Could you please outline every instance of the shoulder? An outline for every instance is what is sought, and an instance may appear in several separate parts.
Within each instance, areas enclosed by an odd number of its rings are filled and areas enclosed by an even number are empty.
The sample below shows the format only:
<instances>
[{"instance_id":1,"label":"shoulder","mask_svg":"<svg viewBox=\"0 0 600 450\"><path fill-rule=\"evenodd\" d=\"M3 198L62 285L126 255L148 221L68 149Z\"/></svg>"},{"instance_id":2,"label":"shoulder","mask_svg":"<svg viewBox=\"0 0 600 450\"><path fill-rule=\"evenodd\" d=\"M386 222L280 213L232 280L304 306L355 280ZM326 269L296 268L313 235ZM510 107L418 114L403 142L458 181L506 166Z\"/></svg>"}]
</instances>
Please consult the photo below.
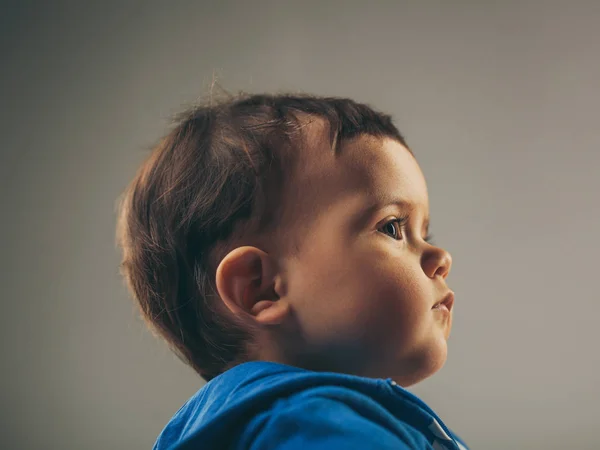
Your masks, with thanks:
<instances>
[{"instance_id":1,"label":"shoulder","mask_svg":"<svg viewBox=\"0 0 600 450\"><path fill-rule=\"evenodd\" d=\"M429 444L423 435L413 428L397 420L384 408L368 395L340 386L321 386L307 389L274 403L271 408L253 417L245 428L237 447L247 449L267 449L288 450L305 448L318 449L344 448L349 450L366 448L403 450L429 448Z\"/></svg>"}]
</instances>

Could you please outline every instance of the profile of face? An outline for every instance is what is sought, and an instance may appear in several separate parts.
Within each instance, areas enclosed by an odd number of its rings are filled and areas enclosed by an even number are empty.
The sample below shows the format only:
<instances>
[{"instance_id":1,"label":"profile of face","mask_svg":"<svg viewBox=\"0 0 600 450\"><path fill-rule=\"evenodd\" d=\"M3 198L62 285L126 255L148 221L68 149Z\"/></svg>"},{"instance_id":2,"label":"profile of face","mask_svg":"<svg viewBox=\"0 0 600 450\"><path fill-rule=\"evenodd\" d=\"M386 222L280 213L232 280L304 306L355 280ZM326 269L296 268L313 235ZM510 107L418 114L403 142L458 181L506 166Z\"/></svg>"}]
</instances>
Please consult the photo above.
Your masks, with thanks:
<instances>
[{"instance_id":1,"label":"profile of face","mask_svg":"<svg viewBox=\"0 0 600 450\"><path fill-rule=\"evenodd\" d=\"M377 378L391 378L406 387L422 380L439 370L446 360L454 298L446 283L452 262L448 252L428 242L429 202L425 179L413 155L396 140L360 136L344 144L338 153L316 148L294 179L294 212L296 219L289 232L302 229L301 245L293 252L277 255L276 251L244 247L229 254L222 262L217 273L217 284L221 296L231 311L244 316L264 331L264 358L316 370L334 371Z\"/></svg>"}]
</instances>

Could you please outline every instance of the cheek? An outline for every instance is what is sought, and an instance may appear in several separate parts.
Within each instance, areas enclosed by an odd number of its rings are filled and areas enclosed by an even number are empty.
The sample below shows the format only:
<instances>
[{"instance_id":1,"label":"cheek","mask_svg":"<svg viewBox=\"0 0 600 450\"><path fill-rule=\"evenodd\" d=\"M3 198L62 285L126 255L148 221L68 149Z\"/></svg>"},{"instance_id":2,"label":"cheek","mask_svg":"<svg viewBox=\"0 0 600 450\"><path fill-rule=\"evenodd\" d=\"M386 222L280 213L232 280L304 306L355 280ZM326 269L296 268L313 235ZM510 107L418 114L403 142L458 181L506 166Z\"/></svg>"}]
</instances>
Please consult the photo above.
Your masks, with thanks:
<instances>
[{"instance_id":1,"label":"cheek","mask_svg":"<svg viewBox=\"0 0 600 450\"><path fill-rule=\"evenodd\" d=\"M370 314L372 318L370 324L374 339L392 339L398 343L411 341L414 336L418 334L428 311L427 293L423 285L419 283L419 275L410 266L396 264L392 266L375 265L372 270L365 271L364 280L369 283L370 290L367 294L369 299Z\"/></svg>"},{"instance_id":2,"label":"cheek","mask_svg":"<svg viewBox=\"0 0 600 450\"><path fill-rule=\"evenodd\" d=\"M290 286L296 315L307 339L316 342L331 340L345 341L362 333L369 319L371 290L371 285L365 284L360 275L360 265L358 261L351 259L342 252L332 252L322 251L314 254L312 258L304 258L293 273L293 280L295 284ZM322 246L319 250L327 250Z\"/></svg>"},{"instance_id":3,"label":"cheek","mask_svg":"<svg viewBox=\"0 0 600 450\"><path fill-rule=\"evenodd\" d=\"M357 340L373 342L389 339L402 342L410 339L422 321L426 302L422 286L413 280L418 279L411 267L378 255L364 255L358 257L347 254L338 254L334 258L324 253L306 264L303 277L307 288L300 302L303 327L314 338L320 340L334 337L343 340Z\"/></svg>"},{"instance_id":4,"label":"cheek","mask_svg":"<svg viewBox=\"0 0 600 450\"><path fill-rule=\"evenodd\" d=\"M373 258L361 266L360 275L361 280L372 292L380 302L387 303L390 308L401 311L407 314L417 313L422 310L427 301L426 283L423 272L418 263L410 258L392 257L384 253Z\"/></svg>"},{"instance_id":5,"label":"cheek","mask_svg":"<svg viewBox=\"0 0 600 450\"><path fill-rule=\"evenodd\" d=\"M419 343L424 341L431 329L433 317L430 310L432 302L431 284L420 266L419 261L410 258L392 257L388 255L378 255L378 258L371 260L371 264L365 265L361 273L361 282L370 289L363 293L369 300L368 322L364 325L369 327L369 346L372 348L378 345L386 347L390 354L399 355L410 354Z\"/></svg>"}]
</instances>

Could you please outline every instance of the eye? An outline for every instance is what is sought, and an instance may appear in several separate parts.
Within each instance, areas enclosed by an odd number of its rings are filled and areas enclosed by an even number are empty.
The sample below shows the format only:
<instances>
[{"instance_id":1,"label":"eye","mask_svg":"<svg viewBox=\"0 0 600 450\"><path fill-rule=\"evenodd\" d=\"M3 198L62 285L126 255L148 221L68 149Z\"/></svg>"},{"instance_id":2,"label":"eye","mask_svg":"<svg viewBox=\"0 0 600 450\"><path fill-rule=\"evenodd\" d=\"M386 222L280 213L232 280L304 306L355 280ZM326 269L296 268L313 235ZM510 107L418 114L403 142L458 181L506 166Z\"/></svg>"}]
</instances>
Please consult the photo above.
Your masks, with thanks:
<instances>
[{"instance_id":1,"label":"eye","mask_svg":"<svg viewBox=\"0 0 600 450\"><path fill-rule=\"evenodd\" d=\"M434 237L430 232L424 239L426 242L432 245L434 245L434 241L433 240Z\"/></svg>"},{"instance_id":2,"label":"eye","mask_svg":"<svg viewBox=\"0 0 600 450\"><path fill-rule=\"evenodd\" d=\"M396 240L401 240L402 236L403 228L409 218L405 217L403 218L395 218L385 223L380 229L381 232L387 235Z\"/></svg>"}]
</instances>

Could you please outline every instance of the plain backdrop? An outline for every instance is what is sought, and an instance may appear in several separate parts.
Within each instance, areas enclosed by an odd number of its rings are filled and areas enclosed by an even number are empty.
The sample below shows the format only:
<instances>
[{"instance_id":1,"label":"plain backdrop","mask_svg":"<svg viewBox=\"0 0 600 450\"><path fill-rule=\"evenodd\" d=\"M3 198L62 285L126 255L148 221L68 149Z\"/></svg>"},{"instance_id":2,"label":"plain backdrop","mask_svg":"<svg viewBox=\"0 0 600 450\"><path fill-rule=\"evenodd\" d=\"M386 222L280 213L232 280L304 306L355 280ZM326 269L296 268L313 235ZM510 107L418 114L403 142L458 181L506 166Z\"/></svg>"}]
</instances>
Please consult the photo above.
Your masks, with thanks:
<instances>
[{"instance_id":1,"label":"plain backdrop","mask_svg":"<svg viewBox=\"0 0 600 450\"><path fill-rule=\"evenodd\" d=\"M0 175L2 256L0 260L2 377L0 431L2 449L148 449L171 416L203 382L143 327L118 273L120 256L114 244L115 202L154 142L165 130L170 115L205 93L214 75L230 91L267 92L296 91L352 97L392 114L417 156L429 183L433 234L455 257L449 283L457 295L448 362L440 372L413 388L474 449L593 449L599 446L600 354L598 350L600 189L600 1L571 1L228 1L1 2L1 132Z\"/></svg>"}]
</instances>

